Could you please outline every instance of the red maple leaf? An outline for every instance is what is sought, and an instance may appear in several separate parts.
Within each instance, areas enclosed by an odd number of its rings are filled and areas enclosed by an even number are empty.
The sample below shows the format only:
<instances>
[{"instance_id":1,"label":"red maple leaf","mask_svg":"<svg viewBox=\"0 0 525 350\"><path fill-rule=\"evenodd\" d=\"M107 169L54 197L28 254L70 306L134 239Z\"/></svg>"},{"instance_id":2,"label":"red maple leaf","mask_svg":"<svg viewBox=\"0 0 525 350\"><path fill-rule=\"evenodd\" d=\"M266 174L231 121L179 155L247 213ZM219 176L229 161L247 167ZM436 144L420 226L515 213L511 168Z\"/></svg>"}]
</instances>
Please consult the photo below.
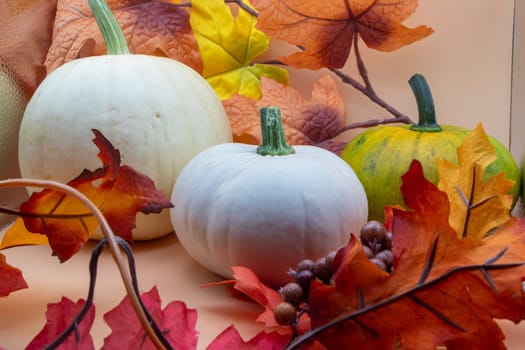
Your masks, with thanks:
<instances>
[{"instance_id":1,"label":"red maple leaf","mask_svg":"<svg viewBox=\"0 0 525 350\"><path fill-rule=\"evenodd\" d=\"M30 343L25 350L39 350L50 344L64 331L83 308L85 304L85 300L81 299L75 303L67 298L63 297L59 303L48 304L46 315L47 322L43 328L38 334ZM73 349L84 350L93 350L94 346L93 341L89 333L93 323L95 315L95 309L92 304L81 322L78 323L76 332L72 332L57 348L63 350Z\"/></svg>"},{"instance_id":2,"label":"red maple leaf","mask_svg":"<svg viewBox=\"0 0 525 350\"><path fill-rule=\"evenodd\" d=\"M8 296L12 292L22 289L27 288L27 284L23 277L22 273L19 269L7 264L5 256L2 254L0 254L0 297Z\"/></svg>"},{"instance_id":3,"label":"red maple leaf","mask_svg":"<svg viewBox=\"0 0 525 350\"><path fill-rule=\"evenodd\" d=\"M153 287L150 291L141 294L141 299L151 315L153 319L165 336L175 349L188 350L192 350L196 348L197 340L198 339L195 327L197 319L197 314L196 310L188 309L185 303L178 301L170 302L162 311L161 306L161 300L157 288ZM119 304L119 305L105 314L104 319L112 330L112 333L104 339L103 350L119 350L124 349L131 350L135 349L139 350L154 350L155 346L147 336L134 310L127 295Z\"/></svg>"},{"instance_id":4,"label":"red maple leaf","mask_svg":"<svg viewBox=\"0 0 525 350\"><path fill-rule=\"evenodd\" d=\"M516 322L525 319L525 295L521 287L525 270L525 219L512 219L490 236L477 243L468 237L462 238L448 225L449 204L446 194L424 178L420 162L414 161L407 174L403 176L402 192L409 210L393 208L387 211L393 215L388 221L391 229L394 258L393 272L389 274L380 269L367 258L359 241L354 236L345 248L339 251L336 261L337 269L331 284L326 285L316 280L311 283L309 301L312 332L294 340L295 344L316 338L329 349L339 349L341 344L353 344L356 348L377 349L391 348L396 344L408 349L434 349L438 346L445 346L450 350L470 348L475 349L504 349L504 335L493 319L508 319Z\"/></svg>"},{"instance_id":5,"label":"red maple leaf","mask_svg":"<svg viewBox=\"0 0 525 350\"><path fill-rule=\"evenodd\" d=\"M234 326L230 326L221 333L208 345L207 350L223 350L227 349L244 350L279 350L283 349L290 339L290 335L283 335L276 332L267 333L265 332L260 332L252 338L246 341L244 341L237 330Z\"/></svg>"}]
</instances>

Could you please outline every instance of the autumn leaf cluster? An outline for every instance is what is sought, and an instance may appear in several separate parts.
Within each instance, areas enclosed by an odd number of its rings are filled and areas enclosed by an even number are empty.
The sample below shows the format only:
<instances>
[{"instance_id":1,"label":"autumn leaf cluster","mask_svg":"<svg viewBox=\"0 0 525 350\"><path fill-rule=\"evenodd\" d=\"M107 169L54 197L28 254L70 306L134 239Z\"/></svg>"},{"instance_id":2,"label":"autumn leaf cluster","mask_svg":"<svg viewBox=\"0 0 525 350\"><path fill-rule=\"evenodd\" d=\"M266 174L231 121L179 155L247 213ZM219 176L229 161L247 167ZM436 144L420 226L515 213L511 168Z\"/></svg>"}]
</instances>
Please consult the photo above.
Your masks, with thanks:
<instances>
[{"instance_id":1,"label":"autumn leaf cluster","mask_svg":"<svg viewBox=\"0 0 525 350\"><path fill-rule=\"evenodd\" d=\"M107 0L109 5L123 30L132 53L171 57L180 61L196 70L205 78L224 102L226 111L231 119L236 140L253 143L260 141L257 128L253 128L253 115L242 116L233 105L239 103L247 107L261 101L282 106L286 133L297 135L293 140L305 144L316 144L338 152L340 145L334 145L331 139L346 122L346 116L341 109L336 83L326 83L327 77L319 82L312 93L315 99L311 107L303 105L302 96L288 85L288 67L307 69L340 68L349 60L351 50L360 40L370 48L383 51L392 51L424 38L432 33L432 29L425 26L409 28L402 24L417 8L417 0L391 1L332 0L328 2L283 0L257 0L236 2L238 6L229 6L222 0L191 1ZM9 5L0 15L2 29L6 39L0 50L1 67L11 70L29 97L45 76L61 65L73 59L104 54L107 50L86 0L63 0L41 1L28 1L26 6ZM292 54L272 60L261 59L273 41L286 41L296 50ZM286 92L286 98L270 92L268 85L262 87L264 80L272 80L272 87Z\"/></svg>"},{"instance_id":2,"label":"autumn leaf cluster","mask_svg":"<svg viewBox=\"0 0 525 350\"><path fill-rule=\"evenodd\" d=\"M415 159L409 170L402 178L402 193L408 209L387 206L385 227L392 233L393 269L391 273L386 272L369 260L357 236L351 236L348 244L339 250L334 261L335 269L330 283L316 279L310 283L306 313L300 315L294 332L299 335L288 344L287 349L297 349L305 345L337 350L343 344L353 344L356 348L385 349L400 346L407 349L434 349L442 345L450 349L504 349L504 335L495 320L504 319L517 323L525 319L525 218L511 218L509 213L512 200L506 193L514 182L498 175L485 182L480 177L494 158L495 153L482 127L478 126L458 149L459 165L437 160L441 176L439 188L425 178L421 164ZM271 329L281 328L271 316L280 300L279 293L262 285L255 275L243 267L234 267L234 280L228 281L237 291L249 296L265 309L258 319ZM476 209L483 206L485 211Z\"/></svg>"},{"instance_id":3,"label":"autumn leaf cluster","mask_svg":"<svg viewBox=\"0 0 525 350\"><path fill-rule=\"evenodd\" d=\"M207 349L241 348L250 349L337 349L342 344L353 344L356 348L383 349L398 346L408 349L433 349L439 345L452 349L504 349L502 332L494 320L507 319L517 323L525 318L525 219L510 218L511 197L506 194L513 184L500 173L484 183L482 174L496 156L481 127L476 128L458 150L458 165L437 159L441 182L437 186L427 181L417 160L403 177L402 191L407 208L387 207L385 227L392 232L394 262L391 274L382 270L367 258L360 242L354 235L336 254L334 275L328 283L312 280L307 304L293 326L277 325L273 311L281 300L278 292L262 284L249 269L234 266L234 279L212 285L231 285L238 292L248 296L265 309L257 320L267 328L250 340L243 340L233 325L220 333ZM258 109L266 105L280 105L289 143L316 145L339 153L345 144L335 140L347 122L343 99L330 75L318 78L308 99L288 84L288 67L305 69L342 68L361 41L373 50L392 51L427 37L433 30L425 25L410 29L402 24L416 9L418 1L304 0L250 0L231 6L220 0L182 2L178 1L110 0L109 4L122 27L132 52L175 58L199 72L217 92L230 119L235 142L260 143ZM6 35L0 53L1 67L15 77L29 98L44 76L69 60L106 53L103 41L86 1L76 0L9 2L0 14L0 27ZM118 236L130 240L136 212L155 213L173 205L156 189L150 179L120 162L120 154L102 134L93 130L102 167L84 171L68 184L104 210L104 216ZM48 244L60 261L66 261L82 248L100 224L78 199L53 189L35 192L16 214L20 216L4 237L0 247L5 249L25 244ZM156 287L142 294L142 300L167 342L178 348L194 349L197 341L196 311L175 300L163 308ZM94 348L90 333L95 311L88 301L64 299L48 306L47 323L27 348L38 348L54 340L85 309L82 320L63 346L78 342L87 349ZM125 298L116 308L103 315L112 332L105 340L105 349L143 345L152 348L129 300ZM28 287L20 270L10 265L0 253L0 297ZM257 61L268 50L271 39L287 41L294 48L292 53L271 61ZM58 321L65 327L53 328ZM362 91L370 91L368 82Z\"/></svg>"}]
</instances>

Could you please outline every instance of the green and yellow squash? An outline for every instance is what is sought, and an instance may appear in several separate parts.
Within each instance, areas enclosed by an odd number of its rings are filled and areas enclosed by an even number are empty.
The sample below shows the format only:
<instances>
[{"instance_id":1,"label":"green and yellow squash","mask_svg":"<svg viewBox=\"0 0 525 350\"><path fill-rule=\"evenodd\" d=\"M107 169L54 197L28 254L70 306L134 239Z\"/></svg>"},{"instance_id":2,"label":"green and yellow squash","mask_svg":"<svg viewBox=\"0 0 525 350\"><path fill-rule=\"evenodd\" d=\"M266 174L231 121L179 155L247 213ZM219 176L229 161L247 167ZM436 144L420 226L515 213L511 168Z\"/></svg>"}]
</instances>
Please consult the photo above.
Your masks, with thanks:
<instances>
[{"instance_id":1,"label":"green and yellow squash","mask_svg":"<svg viewBox=\"0 0 525 350\"><path fill-rule=\"evenodd\" d=\"M352 167L363 184L367 195L369 207L369 220L377 220L382 221L384 217L384 206L389 205L403 204L402 196L400 192L401 176L407 172L413 159L419 160L422 164L426 178L436 184L439 180L435 158L446 159L457 163L457 157L456 150L470 130L462 127L446 125L441 126L437 124L433 100L429 87L423 76L416 74L408 81L416 97L419 115L419 123L412 125L394 125L373 127L359 134L351 140L345 148L341 156ZM490 140L496 151L497 160L488 167L484 175L486 179L500 172L504 172L506 177L516 182L510 192L513 196L515 205L520 191L520 169L508 149L500 142L494 138L489 136Z\"/></svg>"}]
</instances>

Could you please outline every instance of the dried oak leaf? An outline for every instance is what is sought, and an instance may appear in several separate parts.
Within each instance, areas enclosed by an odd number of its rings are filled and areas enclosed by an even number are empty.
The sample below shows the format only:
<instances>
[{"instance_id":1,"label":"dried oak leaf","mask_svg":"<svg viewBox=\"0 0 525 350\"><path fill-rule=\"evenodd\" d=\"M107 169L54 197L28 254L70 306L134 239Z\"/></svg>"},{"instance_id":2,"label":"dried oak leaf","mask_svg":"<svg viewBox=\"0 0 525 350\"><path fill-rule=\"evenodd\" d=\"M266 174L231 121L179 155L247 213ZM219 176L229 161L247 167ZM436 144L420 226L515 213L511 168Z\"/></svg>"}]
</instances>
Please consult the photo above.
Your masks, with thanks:
<instances>
[{"instance_id":1,"label":"dried oak leaf","mask_svg":"<svg viewBox=\"0 0 525 350\"><path fill-rule=\"evenodd\" d=\"M487 181L483 182L483 176L487 167L496 160L496 152L480 123L476 128L467 135L457 151L458 165L446 160L436 159L440 179L438 188L447 193L451 207L449 220L450 224L460 236L468 236L476 241L480 241L492 229L508 221L510 214L513 198L508 192L514 184L514 180L506 179L504 172L492 177Z\"/></svg>"},{"instance_id":2,"label":"dried oak leaf","mask_svg":"<svg viewBox=\"0 0 525 350\"><path fill-rule=\"evenodd\" d=\"M0 2L0 31L2 35L2 45L0 45L0 70L4 72L20 85L25 93L26 99L30 97L38 85L46 75L44 61L51 42L52 28L56 10L56 0L25 0L9 1Z\"/></svg>"},{"instance_id":3,"label":"dried oak leaf","mask_svg":"<svg viewBox=\"0 0 525 350\"><path fill-rule=\"evenodd\" d=\"M107 0L108 5L117 19L126 37L130 51L136 54L142 54L166 56L182 62L199 72L202 70L202 63L195 38L189 23L189 15L186 9L174 5L152 0ZM82 0L58 0L56 18L53 30L53 39L45 62L48 74L61 65L71 60L81 57L100 55L106 53L106 47L95 20L89 7L88 1Z\"/></svg>"},{"instance_id":4,"label":"dried oak leaf","mask_svg":"<svg viewBox=\"0 0 525 350\"><path fill-rule=\"evenodd\" d=\"M141 294L141 299L155 322L168 340L175 349L190 350L196 349L198 337L195 327L197 319L197 311L193 309L188 309L185 303L178 301L174 301L170 303L163 309L161 309L161 299L155 285L150 291ZM141 350L156 349L152 342L147 336L140 322L127 295L119 304L118 306L104 314L104 319L112 331L110 335L104 339L103 350L118 350L122 349L135 350L133 349Z\"/></svg>"},{"instance_id":5,"label":"dried oak leaf","mask_svg":"<svg viewBox=\"0 0 525 350\"><path fill-rule=\"evenodd\" d=\"M221 333L207 346L206 350L222 350L226 349L245 350L258 350L262 349L267 350L282 350L289 341L290 337L289 335L284 335L274 332L268 333L264 332L260 332L252 338L246 341L244 341L237 330L234 326L230 326Z\"/></svg>"},{"instance_id":6,"label":"dried oak leaf","mask_svg":"<svg viewBox=\"0 0 525 350\"><path fill-rule=\"evenodd\" d=\"M401 24L417 9L417 0L328 0L324 1L312 0L252 0L252 4L259 12L258 23L257 27L274 38L286 41L304 48L303 52L298 52L283 58L284 62L293 67L315 69L326 67L333 68L341 68L345 64L354 41L360 36L368 47L382 51L392 51L424 38L432 33L432 29L426 26L419 26L415 28L408 28Z\"/></svg>"},{"instance_id":7,"label":"dried oak leaf","mask_svg":"<svg viewBox=\"0 0 525 350\"><path fill-rule=\"evenodd\" d=\"M104 166L93 171L86 169L68 184L88 197L97 207L102 209L105 217L115 234L127 240L132 240L132 231L135 226L135 216L139 211L145 214L158 213L165 208L173 206L161 191L157 190L152 180L148 177L125 165L120 165L120 152L97 130L93 130L95 137L93 141L100 151L98 155ZM25 244L42 244L40 235L36 235L36 239L32 240L36 233L46 235L54 254L63 262L68 259L81 249L98 226L98 222L79 200L74 197L52 190L44 190L32 194L28 201L24 202L20 207L22 215L6 232L0 248Z\"/></svg>"},{"instance_id":8,"label":"dried oak leaf","mask_svg":"<svg viewBox=\"0 0 525 350\"><path fill-rule=\"evenodd\" d=\"M22 273L19 269L8 264L4 255L0 253L0 297L4 297L17 290L24 289L28 287Z\"/></svg>"},{"instance_id":9,"label":"dried oak leaf","mask_svg":"<svg viewBox=\"0 0 525 350\"><path fill-rule=\"evenodd\" d=\"M192 1L192 8L190 12L190 22L197 40L203 63L202 75L214 89L221 99L226 99L235 94L256 98L260 97L259 85L261 76L270 77L285 84L288 80L288 70L271 65L253 63L254 58L262 54L268 49L269 37L255 28L258 19L246 11L241 9L235 17L226 3L222 0L213 0L203 1Z\"/></svg>"},{"instance_id":10,"label":"dried oak leaf","mask_svg":"<svg viewBox=\"0 0 525 350\"><path fill-rule=\"evenodd\" d=\"M36 350L43 349L58 337L74 319L83 308L85 304L85 300L81 299L76 303L63 296L59 303L48 304L46 314L47 321L44 327L25 349L28 350ZM83 319L77 324L76 331L71 333L66 339L58 348L59 349L95 350L94 345L90 332L95 316L95 307L91 304Z\"/></svg>"},{"instance_id":11,"label":"dried oak leaf","mask_svg":"<svg viewBox=\"0 0 525 350\"><path fill-rule=\"evenodd\" d=\"M260 144L262 139L260 127L260 120L259 109L266 106L273 105L280 107L286 138L291 145L316 145L330 150L336 153L340 153L346 144L332 139L345 124L346 120L344 101L334 80L329 75L323 75L314 84L310 101L304 99L302 95L295 88L280 83L274 80L262 77L261 82L262 97L258 100L236 95L222 103L226 111L232 128L233 138L235 142L254 144Z\"/></svg>"},{"instance_id":12,"label":"dried oak leaf","mask_svg":"<svg viewBox=\"0 0 525 350\"><path fill-rule=\"evenodd\" d=\"M356 348L377 349L393 348L394 343L406 349L434 349L438 346L445 346L450 350L470 348L481 349L504 349L504 335L493 319L509 319L516 323L525 318L525 295L522 289L522 281L525 274L525 219L512 219L495 233L477 244L469 236L461 239L448 224L448 200L446 194L424 178L421 163L414 161L408 172L403 177L402 193L409 210L394 208L386 212L394 215L389 220L393 236L394 268L390 275L380 269L367 258L358 240L353 235L347 246L339 252L335 260L336 268L333 281L329 286L314 280L311 285L309 304L313 332L297 338L293 342L299 342L316 337L329 349L336 349L342 344L353 344Z\"/></svg>"}]
</instances>

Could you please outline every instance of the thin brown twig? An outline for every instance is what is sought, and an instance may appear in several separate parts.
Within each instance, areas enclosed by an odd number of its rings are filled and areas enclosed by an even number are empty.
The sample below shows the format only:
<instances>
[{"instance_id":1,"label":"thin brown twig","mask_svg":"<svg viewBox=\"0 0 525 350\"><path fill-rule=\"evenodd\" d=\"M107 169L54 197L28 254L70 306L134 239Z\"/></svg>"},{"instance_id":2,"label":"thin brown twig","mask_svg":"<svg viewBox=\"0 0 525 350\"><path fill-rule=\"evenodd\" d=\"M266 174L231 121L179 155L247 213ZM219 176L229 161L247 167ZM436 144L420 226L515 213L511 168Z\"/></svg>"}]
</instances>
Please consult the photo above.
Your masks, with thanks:
<instances>
[{"instance_id":1,"label":"thin brown twig","mask_svg":"<svg viewBox=\"0 0 525 350\"><path fill-rule=\"evenodd\" d=\"M122 279L128 296L136 314L140 321L146 333L157 349L166 349L155 333L148 320L140 304L139 296L135 293L132 282L132 279L114 234L110 226L102 213L96 205L89 200L84 194L72 187L62 183L52 180L26 179L8 179L6 180L0 180L0 188L21 187L38 187L58 191L75 197L87 207L99 223L101 230L109 245L111 253L120 273Z\"/></svg>"}]
</instances>

